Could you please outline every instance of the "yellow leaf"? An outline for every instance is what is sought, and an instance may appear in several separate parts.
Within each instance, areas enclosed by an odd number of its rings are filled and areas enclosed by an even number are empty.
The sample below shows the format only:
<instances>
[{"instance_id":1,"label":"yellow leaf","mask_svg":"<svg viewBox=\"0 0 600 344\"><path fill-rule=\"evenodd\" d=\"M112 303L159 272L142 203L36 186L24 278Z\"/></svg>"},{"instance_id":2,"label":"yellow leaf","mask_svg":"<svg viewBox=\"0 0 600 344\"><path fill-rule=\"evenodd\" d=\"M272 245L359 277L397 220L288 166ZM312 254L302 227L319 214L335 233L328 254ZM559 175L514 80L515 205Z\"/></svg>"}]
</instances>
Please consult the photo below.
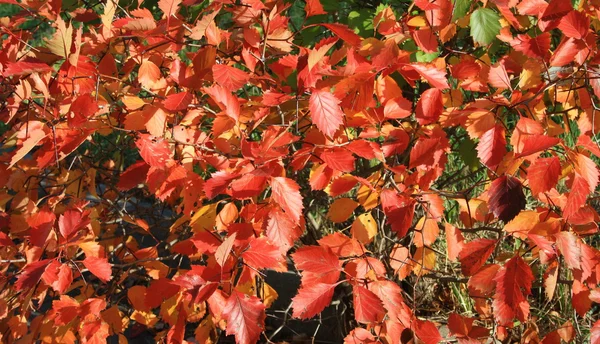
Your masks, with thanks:
<instances>
[{"instance_id":1,"label":"yellow leaf","mask_svg":"<svg viewBox=\"0 0 600 344\"><path fill-rule=\"evenodd\" d=\"M129 319L127 317L123 317L123 314L119 310L117 306L115 305L101 312L101 316L104 321L109 325L110 331L111 334L115 334L122 333L124 329L128 327L129 323Z\"/></svg>"},{"instance_id":2,"label":"yellow leaf","mask_svg":"<svg viewBox=\"0 0 600 344\"><path fill-rule=\"evenodd\" d=\"M359 215L353 223L351 230L352 237L364 244L367 244L373 241L373 239L377 233L377 223L371 214L372 213L365 213L360 215Z\"/></svg>"},{"instance_id":3,"label":"yellow leaf","mask_svg":"<svg viewBox=\"0 0 600 344\"><path fill-rule=\"evenodd\" d=\"M328 216L332 222L336 223L340 223L346 221L357 207L359 204L355 201L349 198L340 198L335 200L332 204L329 209Z\"/></svg>"},{"instance_id":4,"label":"yellow leaf","mask_svg":"<svg viewBox=\"0 0 600 344\"><path fill-rule=\"evenodd\" d=\"M374 188L374 190L362 183L358 189L356 197L358 201L367 211L373 209L378 205L379 199L379 194L377 190L376 192L378 186L383 186L383 181L379 170L366 179L371 183Z\"/></svg>"},{"instance_id":5,"label":"yellow leaf","mask_svg":"<svg viewBox=\"0 0 600 344\"><path fill-rule=\"evenodd\" d=\"M159 261L148 261L150 262L146 262L142 263L145 269L148 276L154 279L164 278L168 276L167 275L170 269L168 266L163 263Z\"/></svg>"},{"instance_id":6,"label":"yellow leaf","mask_svg":"<svg viewBox=\"0 0 600 344\"><path fill-rule=\"evenodd\" d=\"M146 102L140 98L136 96L129 96L127 95L121 98L127 110L136 110L146 105Z\"/></svg>"},{"instance_id":7,"label":"yellow leaf","mask_svg":"<svg viewBox=\"0 0 600 344\"><path fill-rule=\"evenodd\" d=\"M151 312L146 312L135 310L130 317L130 319L151 328L158 322L158 319L156 315Z\"/></svg>"},{"instance_id":8,"label":"yellow leaf","mask_svg":"<svg viewBox=\"0 0 600 344\"><path fill-rule=\"evenodd\" d=\"M196 341L199 343L211 344L215 342L211 339L211 333L213 333L215 328L215 324L213 322L212 317L209 316L202 320L199 325L194 332Z\"/></svg>"},{"instance_id":9,"label":"yellow leaf","mask_svg":"<svg viewBox=\"0 0 600 344\"><path fill-rule=\"evenodd\" d=\"M266 283L262 283L262 290L260 294L262 300L266 307L269 308L272 304L278 297L278 293L271 286Z\"/></svg>"},{"instance_id":10,"label":"yellow leaf","mask_svg":"<svg viewBox=\"0 0 600 344\"><path fill-rule=\"evenodd\" d=\"M195 233L196 232L206 229L210 230L215 225L216 215L217 203L205 205L198 209L192 217L190 221L190 225Z\"/></svg>"},{"instance_id":11,"label":"yellow leaf","mask_svg":"<svg viewBox=\"0 0 600 344\"><path fill-rule=\"evenodd\" d=\"M508 233L518 238L523 239L527 239L527 235L531 229L533 229L540 221L539 214L534 211L521 211L518 215L504 226L504 230Z\"/></svg>"},{"instance_id":12,"label":"yellow leaf","mask_svg":"<svg viewBox=\"0 0 600 344\"><path fill-rule=\"evenodd\" d=\"M69 56L71 49L73 33L73 26L68 26L60 16L58 16L56 22L56 31L51 39L47 40L46 45L49 50L54 54L62 57L66 59Z\"/></svg>"},{"instance_id":13,"label":"yellow leaf","mask_svg":"<svg viewBox=\"0 0 600 344\"><path fill-rule=\"evenodd\" d=\"M420 275L423 273L427 273L434 269L436 261L436 256L434 251L429 248L425 247L418 247L415 252L413 258L414 262L414 266L413 270L416 275Z\"/></svg>"},{"instance_id":14,"label":"yellow leaf","mask_svg":"<svg viewBox=\"0 0 600 344\"><path fill-rule=\"evenodd\" d=\"M428 26L428 24L425 18L421 16L416 16L407 21L407 25L409 26L418 27L423 27Z\"/></svg>"},{"instance_id":15,"label":"yellow leaf","mask_svg":"<svg viewBox=\"0 0 600 344\"><path fill-rule=\"evenodd\" d=\"M104 9L103 14L99 17L101 17L101 21L103 25L103 33L107 36L110 31L115 13L117 8L116 3L116 2L111 0L107 0L105 6L104 4Z\"/></svg>"},{"instance_id":16,"label":"yellow leaf","mask_svg":"<svg viewBox=\"0 0 600 344\"><path fill-rule=\"evenodd\" d=\"M177 323L177 319L179 315L178 306L180 300L181 292L167 299L161 304L160 315L163 320L171 325L175 325Z\"/></svg>"},{"instance_id":17,"label":"yellow leaf","mask_svg":"<svg viewBox=\"0 0 600 344\"><path fill-rule=\"evenodd\" d=\"M539 85L541 81L541 75L542 69L541 71L542 66L536 61L532 60L527 60L523 66L523 70L521 71L520 78L518 86L523 90L527 90L528 89L533 88Z\"/></svg>"}]
</instances>

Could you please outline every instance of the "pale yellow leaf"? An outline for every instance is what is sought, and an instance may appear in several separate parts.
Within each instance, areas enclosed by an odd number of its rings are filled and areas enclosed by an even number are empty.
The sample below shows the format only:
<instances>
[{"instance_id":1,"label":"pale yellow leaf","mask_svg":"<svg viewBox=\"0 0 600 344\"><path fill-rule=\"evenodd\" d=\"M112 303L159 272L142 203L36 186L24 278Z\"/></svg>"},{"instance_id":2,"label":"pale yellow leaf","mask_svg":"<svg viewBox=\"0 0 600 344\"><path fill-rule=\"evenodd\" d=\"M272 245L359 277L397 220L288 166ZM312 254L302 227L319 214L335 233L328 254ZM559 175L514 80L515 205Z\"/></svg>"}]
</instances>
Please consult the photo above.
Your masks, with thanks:
<instances>
[{"instance_id":1,"label":"pale yellow leaf","mask_svg":"<svg viewBox=\"0 0 600 344\"><path fill-rule=\"evenodd\" d=\"M73 28L72 26L68 26L60 16L58 16L56 22L56 31L52 38L47 40L46 45L49 50L54 54L62 57L66 59L69 56L72 44Z\"/></svg>"}]
</instances>

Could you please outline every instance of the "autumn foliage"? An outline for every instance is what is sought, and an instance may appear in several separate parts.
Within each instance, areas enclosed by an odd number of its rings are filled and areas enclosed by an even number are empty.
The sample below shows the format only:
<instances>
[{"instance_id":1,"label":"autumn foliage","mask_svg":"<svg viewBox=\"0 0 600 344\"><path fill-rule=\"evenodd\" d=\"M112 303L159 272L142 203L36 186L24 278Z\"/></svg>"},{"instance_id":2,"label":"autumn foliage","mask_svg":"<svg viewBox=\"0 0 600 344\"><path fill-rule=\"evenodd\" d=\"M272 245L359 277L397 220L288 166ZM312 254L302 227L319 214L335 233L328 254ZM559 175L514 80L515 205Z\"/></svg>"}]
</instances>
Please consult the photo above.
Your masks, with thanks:
<instances>
[{"instance_id":1,"label":"autumn foliage","mask_svg":"<svg viewBox=\"0 0 600 344\"><path fill-rule=\"evenodd\" d=\"M600 342L600 268L599 205L600 55L598 51L600 0L444 0L388 1L390 5L348 0L254 0L64 1L0 0L0 189L0 343L83 343L126 342L144 336L166 343L233 341L240 343L295 341L285 330L303 322L321 322L324 309L346 325L335 330L324 325L309 333L298 333L302 338L337 333L345 343L487 343L490 337L508 343ZM288 301L282 299L279 278L290 275L298 280ZM287 304L275 310L276 299Z\"/></svg>"}]
</instances>

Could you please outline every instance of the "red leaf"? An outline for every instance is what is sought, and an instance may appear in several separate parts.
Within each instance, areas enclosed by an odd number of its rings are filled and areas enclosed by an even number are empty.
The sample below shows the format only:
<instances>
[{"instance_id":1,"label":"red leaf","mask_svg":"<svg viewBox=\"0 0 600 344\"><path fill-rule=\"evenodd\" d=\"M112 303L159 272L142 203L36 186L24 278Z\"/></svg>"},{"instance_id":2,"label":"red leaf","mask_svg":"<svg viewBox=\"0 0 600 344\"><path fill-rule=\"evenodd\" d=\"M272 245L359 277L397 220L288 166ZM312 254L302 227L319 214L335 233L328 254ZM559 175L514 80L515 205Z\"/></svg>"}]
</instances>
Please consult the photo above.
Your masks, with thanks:
<instances>
[{"instance_id":1,"label":"red leaf","mask_svg":"<svg viewBox=\"0 0 600 344\"><path fill-rule=\"evenodd\" d=\"M385 102L384 110L384 114L385 118L392 119L400 119L408 117L412 114L412 109L413 105L412 102L401 96L397 96L397 97L390 99Z\"/></svg>"},{"instance_id":2,"label":"red leaf","mask_svg":"<svg viewBox=\"0 0 600 344\"><path fill-rule=\"evenodd\" d=\"M262 237L258 238L255 238L250 241L246 250L240 255L246 264L258 270L263 269L272 269L279 272L287 271L286 259L279 247L269 243L266 237Z\"/></svg>"},{"instance_id":3,"label":"red leaf","mask_svg":"<svg viewBox=\"0 0 600 344\"><path fill-rule=\"evenodd\" d=\"M527 136L524 140L524 145L523 149L519 153L515 155L515 158L519 158L543 151L547 149L552 147L560 142L560 139L543 135L533 135Z\"/></svg>"},{"instance_id":4,"label":"red leaf","mask_svg":"<svg viewBox=\"0 0 600 344\"><path fill-rule=\"evenodd\" d=\"M212 98L219 108L225 112L228 116L237 122L240 116L240 104L238 98L225 88L217 84L215 84L210 87L204 88L204 91Z\"/></svg>"},{"instance_id":5,"label":"red leaf","mask_svg":"<svg viewBox=\"0 0 600 344\"><path fill-rule=\"evenodd\" d=\"M106 258L90 257L85 258L83 262L84 265L88 270L102 281L107 283L112 277L112 269L110 264Z\"/></svg>"},{"instance_id":6,"label":"red leaf","mask_svg":"<svg viewBox=\"0 0 600 344\"><path fill-rule=\"evenodd\" d=\"M52 67L41 61L33 58L24 58L26 59L16 62L8 62L2 74L6 77L15 76L19 76L34 73L34 72L41 73L53 71Z\"/></svg>"},{"instance_id":7,"label":"red leaf","mask_svg":"<svg viewBox=\"0 0 600 344\"><path fill-rule=\"evenodd\" d=\"M526 34L519 34L511 43L514 49L521 52L527 56L533 58L543 58L549 53L550 49L551 38L550 33L546 32L541 34L537 37L533 38Z\"/></svg>"},{"instance_id":8,"label":"red leaf","mask_svg":"<svg viewBox=\"0 0 600 344\"><path fill-rule=\"evenodd\" d=\"M562 17L558 26L558 27L562 32L565 36L577 39L583 39L587 34L589 29L590 21L588 17L584 13L577 11L573 10L566 15L567 16Z\"/></svg>"},{"instance_id":9,"label":"red leaf","mask_svg":"<svg viewBox=\"0 0 600 344\"><path fill-rule=\"evenodd\" d=\"M482 297L491 297L495 289L495 284L493 280L497 273L500 268L500 266L496 264L490 264L484 266L475 274L469 278L468 285L469 294L473 296Z\"/></svg>"},{"instance_id":10,"label":"red leaf","mask_svg":"<svg viewBox=\"0 0 600 344\"><path fill-rule=\"evenodd\" d=\"M260 175L257 173L253 173L258 170L256 170L252 173L246 174L239 178L231 182L231 194L233 198L240 199L250 198L259 195L264 189L266 185L268 178L266 175Z\"/></svg>"},{"instance_id":11,"label":"red leaf","mask_svg":"<svg viewBox=\"0 0 600 344\"><path fill-rule=\"evenodd\" d=\"M275 177L271 179L272 200L282 208L285 212L295 223L299 223L303 208L302 200L302 196L300 193L298 184L294 180L283 177Z\"/></svg>"},{"instance_id":12,"label":"red leaf","mask_svg":"<svg viewBox=\"0 0 600 344\"><path fill-rule=\"evenodd\" d=\"M554 67L561 67L569 64L573 62L577 54L585 48L585 43L576 39L567 37L563 37L563 39L559 45L555 50L550 60L550 65Z\"/></svg>"},{"instance_id":13,"label":"red leaf","mask_svg":"<svg viewBox=\"0 0 600 344\"><path fill-rule=\"evenodd\" d=\"M445 224L446 243L448 255L448 259L452 261L456 261L460 253L463 249L465 245L464 240L462 233L459 229L452 225L448 223Z\"/></svg>"},{"instance_id":14,"label":"red leaf","mask_svg":"<svg viewBox=\"0 0 600 344\"><path fill-rule=\"evenodd\" d=\"M488 80L489 84L493 87L505 89L512 89L509 76L508 75L504 63L501 61L492 66L489 71Z\"/></svg>"},{"instance_id":15,"label":"red leaf","mask_svg":"<svg viewBox=\"0 0 600 344\"><path fill-rule=\"evenodd\" d=\"M561 231L555 235L556 241L556 246L565 260L565 262L570 269L580 269L581 255L581 248L578 243L576 235L571 232Z\"/></svg>"},{"instance_id":16,"label":"red leaf","mask_svg":"<svg viewBox=\"0 0 600 344\"><path fill-rule=\"evenodd\" d=\"M329 137L332 138L343 122L343 118L344 114L339 106L340 102L334 95L327 91L318 90L314 90L309 99L309 107L314 123L320 131Z\"/></svg>"},{"instance_id":17,"label":"red leaf","mask_svg":"<svg viewBox=\"0 0 600 344\"><path fill-rule=\"evenodd\" d=\"M343 24L331 23L320 23L319 25L323 26L332 31L335 35L343 40L352 46L358 46L362 43L362 38L349 28Z\"/></svg>"},{"instance_id":18,"label":"red leaf","mask_svg":"<svg viewBox=\"0 0 600 344\"><path fill-rule=\"evenodd\" d=\"M388 157L395 154L400 154L404 152L408 146L410 139L408 135L404 129L394 129L387 134L386 141L383 145L382 150L384 157Z\"/></svg>"},{"instance_id":19,"label":"red leaf","mask_svg":"<svg viewBox=\"0 0 600 344\"><path fill-rule=\"evenodd\" d=\"M291 254L297 269L316 274L325 275L332 274L336 276L335 281L339 277L339 273L341 270L342 262L339 260L337 255L333 253L329 247L313 246L306 246L299 248L295 253Z\"/></svg>"},{"instance_id":20,"label":"red leaf","mask_svg":"<svg viewBox=\"0 0 600 344\"><path fill-rule=\"evenodd\" d=\"M396 233L399 238L403 238L407 233L412 223L416 202L412 199L405 196L396 194L393 190L386 189L381 193L380 197L383 210L387 217L387 221L391 226L392 231Z\"/></svg>"},{"instance_id":21,"label":"red leaf","mask_svg":"<svg viewBox=\"0 0 600 344\"><path fill-rule=\"evenodd\" d=\"M529 182L529 186L534 196L538 195L541 193L549 191L557 185L561 170L560 160L556 157L549 158L537 158L527 170L527 178Z\"/></svg>"},{"instance_id":22,"label":"red leaf","mask_svg":"<svg viewBox=\"0 0 600 344\"><path fill-rule=\"evenodd\" d=\"M464 275L468 276L475 275L485 263L495 248L496 244L496 240L490 239L483 239L479 238L465 244L462 250L459 254L459 259L461 263L461 269Z\"/></svg>"},{"instance_id":23,"label":"red leaf","mask_svg":"<svg viewBox=\"0 0 600 344\"><path fill-rule=\"evenodd\" d=\"M251 344L257 342L261 333L264 329L264 324L266 316L265 311L265 305L256 296L249 296L243 293L234 290L232 294L228 299L221 315L227 320L227 326L226 331L228 335L235 335L236 342L242 344Z\"/></svg>"},{"instance_id":24,"label":"red leaf","mask_svg":"<svg viewBox=\"0 0 600 344\"><path fill-rule=\"evenodd\" d=\"M511 325L514 318L516 318L522 322L527 320L529 313L529 304L526 297L531 294L531 288L534 277L530 268L521 257L517 255L507 262L498 272L494 280L496 283L496 293L494 297L493 305L494 315L499 324L506 326Z\"/></svg>"},{"instance_id":25,"label":"red leaf","mask_svg":"<svg viewBox=\"0 0 600 344\"><path fill-rule=\"evenodd\" d=\"M584 148L592 153L598 157L600 157L600 148L598 144L593 141L590 137L590 136L582 134L578 138L577 142L577 146L583 147Z\"/></svg>"},{"instance_id":26,"label":"red leaf","mask_svg":"<svg viewBox=\"0 0 600 344\"><path fill-rule=\"evenodd\" d=\"M442 93L439 89L435 88L431 88L423 92L416 106L415 115L417 120L420 125L425 125L429 124L434 123L438 120L443 111Z\"/></svg>"},{"instance_id":27,"label":"red leaf","mask_svg":"<svg viewBox=\"0 0 600 344\"><path fill-rule=\"evenodd\" d=\"M165 166L167 161L171 159L172 153L169 147L167 142L161 138L155 138L150 135L146 134L142 134L136 142L136 146L137 146L142 157L150 166L159 167L161 168Z\"/></svg>"},{"instance_id":28,"label":"red leaf","mask_svg":"<svg viewBox=\"0 0 600 344\"><path fill-rule=\"evenodd\" d=\"M598 185L600 174L596 164L593 160L586 156L580 153L577 154L569 155L574 163L576 174L577 174L584 178L588 185L588 192L593 193Z\"/></svg>"},{"instance_id":29,"label":"red leaf","mask_svg":"<svg viewBox=\"0 0 600 344\"><path fill-rule=\"evenodd\" d=\"M378 280L369 284L370 288L381 301L387 313L388 317L395 321L400 321L403 323L410 323L410 320L412 312L408 306L405 303L402 296L402 290L399 285L394 282L387 280Z\"/></svg>"},{"instance_id":30,"label":"red leaf","mask_svg":"<svg viewBox=\"0 0 600 344\"><path fill-rule=\"evenodd\" d=\"M327 14L319 0L307 0L305 9L307 18L316 15Z\"/></svg>"},{"instance_id":31,"label":"red leaf","mask_svg":"<svg viewBox=\"0 0 600 344\"><path fill-rule=\"evenodd\" d=\"M574 9L569 1L557 0L551 0L547 6L542 14L540 19L545 20L554 20L559 19L564 16L568 13Z\"/></svg>"},{"instance_id":32,"label":"red leaf","mask_svg":"<svg viewBox=\"0 0 600 344\"><path fill-rule=\"evenodd\" d=\"M26 265L23 270L19 275L15 284L16 289L19 290L33 288L40 280L45 271L46 267L51 263L52 259L45 259L47 260L37 261Z\"/></svg>"},{"instance_id":33,"label":"red leaf","mask_svg":"<svg viewBox=\"0 0 600 344\"><path fill-rule=\"evenodd\" d=\"M382 159L382 152L380 147L377 143L361 139L357 139L359 140L354 140L349 143L346 147L347 149L358 156L369 160L374 159Z\"/></svg>"},{"instance_id":34,"label":"red leaf","mask_svg":"<svg viewBox=\"0 0 600 344\"><path fill-rule=\"evenodd\" d=\"M439 144L439 138L426 138L424 139L419 139L415 144L410 153L410 157L409 168L414 168L423 165L427 166L431 166L435 161L435 155L432 153L435 152L436 148Z\"/></svg>"},{"instance_id":35,"label":"red leaf","mask_svg":"<svg viewBox=\"0 0 600 344\"><path fill-rule=\"evenodd\" d=\"M79 210L75 209L68 209L65 213L61 215L58 222L59 228L61 234L65 239L69 240L73 234L90 224L91 221L88 215L90 212L83 212Z\"/></svg>"},{"instance_id":36,"label":"red leaf","mask_svg":"<svg viewBox=\"0 0 600 344\"><path fill-rule=\"evenodd\" d=\"M30 226L30 235L29 240L32 245L39 247L44 247L49 237L49 235L53 227L56 220L56 216L48 207L44 207L37 212L33 214L26 220L28 225Z\"/></svg>"},{"instance_id":37,"label":"red leaf","mask_svg":"<svg viewBox=\"0 0 600 344\"><path fill-rule=\"evenodd\" d=\"M490 209L497 218L507 223L514 218L525 208L526 202L525 196L523 192L521 182L517 179L513 177L505 175L495 180L488 191L489 195L489 199L488 204Z\"/></svg>"},{"instance_id":38,"label":"red leaf","mask_svg":"<svg viewBox=\"0 0 600 344\"><path fill-rule=\"evenodd\" d=\"M585 179L578 174L575 175L565 206L563 210L563 217L568 218L575 214L585 204L587 197L590 193L589 189L589 185Z\"/></svg>"},{"instance_id":39,"label":"red leaf","mask_svg":"<svg viewBox=\"0 0 600 344\"><path fill-rule=\"evenodd\" d=\"M334 233L326 236L318 240L319 245L324 248L329 248L333 253L339 257L343 257L358 256L363 255L366 251L365 247L357 240L349 237L339 232Z\"/></svg>"},{"instance_id":40,"label":"red leaf","mask_svg":"<svg viewBox=\"0 0 600 344\"><path fill-rule=\"evenodd\" d=\"M591 309L592 303L590 299L590 292L587 288L583 288L577 291L572 290L572 296L571 300L573 307L578 315L582 318L586 316L587 312Z\"/></svg>"},{"instance_id":41,"label":"red leaf","mask_svg":"<svg viewBox=\"0 0 600 344\"><path fill-rule=\"evenodd\" d=\"M67 118L69 126L73 127L77 127L87 122L89 118L96 114L99 109L98 103L95 99L91 94L85 94L76 98L73 102L70 107L70 112Z\"/></svg>"},{"instance_id":42,"label":"red leaf","mask_svg":"<svg viewBox=\"0 0 600 344\"><path fill-rule=\"evenodd\" d=\"M231 184L231 181L239 176L238 174L232 174L228 172L224 171L219 171L212 174L210 179L207 180L204 184L203 190L206 196L209 200L226 191L227 187Z\"/></svg>"},{"instance_id":43,"label":"red leaf","mask_svg":"<svg viewBox=\"0 0 600 344\"><path fill-rule=\"evenodd\" d=\"M414 40L417 45L423 52L428 53L433 53L437 51L438 47L438 42L436 37L434 33L431 29L432 28L424 27L412 32L412 35Z\"/></svg>"},{"instance_id":44,"label":"red leaf","mask_svg":"<svg viewBox=\"0 0 600 344\"><path fill-rule=\"evenodd\" d=\"M69 113L67 117L67 123L72 127L78 127L87 122L88 118L92 117L99 110L98 103L90 93L79 96L71 105L69 109Z\"/></svg>"},{"instance_id":45,"label":"red leaf","mask_svg":"<svg viewBox=\"0 0 600 344\"><path fill-rule=\"evenodd\" d=\"M375 338L370 331L360 327L357 327L351 331L344 339L344 344L379 344L380 342L375 340Z\"/></svg>"},{"instance_id":46,"label":"red leaf","mask_svg":"<svg viewBox=\"0 0 600 344\"><path fill-rule=\"evenodd\" d=\"M266 230L266 234L270 241L278 245L287 251L302 234L302 229L297 225L282 211L278 208L273 208L269 213L269 218Z\"/></svg>"},{"instance_id":47,"label":"red leaf","mask_svg":"<svg viewBox=\"0 0 600 344\"><path fill-rule=\"evenodd\" d=\"M477 147L477 155L482 162L491 169L494 169L502 160L506 154L506 142L504 129L501 125L497 124L494 127L486 131L481 137Z\"/></svg>"},{"instance_id":48,"label":"red leaf","mask_svg":"<svg viewBox=\"0 0 600 344\"><path fill-rule=\"evenodd\" d=\"M139 185L144 183L150 167L145 161L139 161L128 167L124 172L120 173L119 180L116 186L118 190L124 191L129 190Z\"/></svg>"},{"instance_id":49,"label":"red leaf","mask_svg":"<svg viewBox=\"0 0 600 344\"><path fill-rule=\"evenodd\" d=\"M63 294L68 288L71 284L73 280L72 269L68 264L62 264L56 260L52 260L52 261L46 268L42 278L46 284L50 285L56 291L60 294Z\"/></svg>"},{"instance_id":50,"label":"red leaf","mask_svg":"<svg viewBox=\"0 0 600 344\"><path fill-rule=\"evenodd\" d=\"M480 343L480 340L489 336L489 330L483 327L473 326L474 318L470 318L461 316L455 313L451 313L448 319L448 328L453 335L457 337L459 344Z\"/></svg>"},{"instance_id":51,"label":"red leaf","mask_svg":"<svg viewBox=\"0 0 600 344\"><path fill-rule=\"evenodd\" d=\"M597 320L592 327L590 333L591 331L590 341L591 339L591 344L600 344L600 320Z\"/></svg>"},{"instance_id":52,"label":"red leaf","mask_svg":"<svg viewBox=\"0 0 600 344\"><path fill-rule=\"evenodd\" d=\"M336 284L315 283L316 284L300 288L298 294L292 299L293 311L293 317L300 319L309 319L321 312L330 304Z\"/></svg>"},{"instance_id":53,"label":"red leaf","mask_svg":"<svg viewBox=\"0 0 600 344\"><path fill-rule=\"evenodd\" d=\"M237 68L222 64L216 64L212 66L213 77L215 81L220 85L224 87L227 91L233 92L244 86L249 81L250 77L247 73Z\"/></svg>"},{"instance_id":54,"label":"red leaf","mask_svg":"<svg viewBox=\"0 0 600 344\"><path fill-rule=\"evenodd\" d=\"M187 110L188 106L193 100L193 95L188 92L181 92L168 95L163 102L164 109L175 112L179 111L183 111Z\"/></svg>"},{"instance_id":55,"label":"red leaf","mask_svg":"<svg viewBox=\"0 0 600 344\"><path fill-rule=\"evenodd\" d=\"M353 288L353 297L355 318L357 322L367 324L382 320L385 314L385 310L380 299L371 291L361 286L355 285Z\"/></svg>"},{"instance_id":56,"label":"red leaf","mask_svg":"<svg viewBox=\"0 0 600 344\"><path fill-rule=\"evenodd\" d=\"M415 319L414 324L414 331L417 337L426 344L437 344L441 342L443 338L441 336L438 329L431 321L426 321Z\"/></svg>"},{"instance_id":57,"label":"red leaf","mask_svg":"<svg viewBox=\"0 0 600 344\"><path fill-rule=\"evenodd\" d=\"M74 299L66 295L61 295L59 300L52 301L52 310L54 317L54 323L59 326L69 323L78 316L80 312L79 307L79 303Z\"/></svg>"},{"instance_id":58,"label":"red leaf","mask_svg":"<svg viewBox=\"0 0 600 344\"><path fill-rule=\"evenodd\" d=\"M150 285L147 290L145 298L145 304L151 308L155 308L159 306L166 300L170 298L179 292L181 288L177 283L170 279L164 278L160 278L157 280L152 281Z\"/></svg>"},{"instance_id":59,"label":"red leaf","mask_svg":"<svg viewBox=\"0 0 600 344\"><path fill-rule=\"evenodd\" d=\"M433 66L424 65L418 64L413 64L405 68L411 68L418 72L430 85L438 89L444 90L449 88L449 85L447 81L446 72L440 70Z\"/></svg>"},{"instance_id":60,"label":"red leaf","mask_svg":"<svg viewBox=\"0 0 600 344\"><path fill-rule=\"evenodd\" d=\"M354 167L355 159L353 155L348 150L341 148L335 148L332 150L326 151L321 154L320 157L331 168L336 171L346 172L350 172L354 171Z\"/></svg>"}]
</instances>

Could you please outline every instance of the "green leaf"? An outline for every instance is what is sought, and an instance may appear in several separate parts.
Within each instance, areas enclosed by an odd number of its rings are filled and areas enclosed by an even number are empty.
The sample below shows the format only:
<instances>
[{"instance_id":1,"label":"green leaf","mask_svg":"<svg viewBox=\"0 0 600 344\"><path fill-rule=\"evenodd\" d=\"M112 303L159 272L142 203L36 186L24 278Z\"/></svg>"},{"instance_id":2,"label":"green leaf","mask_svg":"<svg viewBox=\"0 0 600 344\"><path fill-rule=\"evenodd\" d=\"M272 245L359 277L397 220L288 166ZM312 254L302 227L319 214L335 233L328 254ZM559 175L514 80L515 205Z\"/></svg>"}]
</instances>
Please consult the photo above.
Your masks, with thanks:
<instances>
[{"instance_id":1,"label":"green leaf","mask_svg":"<svg viewBox=\"0 0 600 344\"><path fill-rule=\"evenodd\" d=\"M452 20L455 21L466 16L471 7L473 1L469 0L453 0L453 13Z\"/></svg>"},{"instance_id":2,"label":"green leaf","mask_svg":"<svg viewBox=\"0 0 600 344\"><path fill-rule=\"evenodd\" d=\"M458 151L460 156L466 166L468 166L470 171L475 171L478 166L478 160L476 154L476 144L468 137L460 141Z\"/></svg>"},{"instance_id":3,"label":"green leaf","mask_svg":"<svg viewBox=\"0 0 600 344\"><path fill-rule=\"evenodd\" d=\"M501 28L499 20L500 18L496 12L487 8L479 8L473 12L470 19L471 35L474 41L486 45L490 43L495 39Z\"/></svg>"},{"instance_id":4,"label":"green leaf","mask_svg":"<svg viewBox=\"0 0 600 344\"><path fill-rule=\"evenodd\" d=\"M290 18L290 28L293 31L299 30L301 27L305 18L306 14L304 10L305 4L303 1L294 1L294 2L287 12Z\"/></svg>"},{"instance_id":5,"label":"green leaf","mask_svg":"<svg viewBox=\"0 0 600 344\"><path fill-rule=\"evenodd\" d=\"M441 52L426 53L422 51L418 51L415 53L416 61L419 62L430 63L438 57L439 57L440 53Z\"/></svg>"},{"instance_id":6,"label":"green leaf","mask_svg":"<svg viewBox=\"0 0 600 344\"><path fill-rule=\"evenodd\" d=\"M337 11L340 9L340 2L336 0L321 0L321 3L325 11L329 13Z\"/></svg>"},{"instance_id":7,"label":"green leaf","mask_svg":"<svg viewBox=\"0 0 600 344\"><path fill-rule=\"evenodd\" d=\"M0 3L0 17L9 17L14 16L23 10L22 9L22 8L17 5L11 4L6 4L2 3L1 5Z\"/></svg>"},{"instance_id":8,"label":"green leaf","mask_svg":"<svg viewBox=\"0 0 600 344\"><path fill-rule=\"evenodd\" d=\"M358 34L365 38L373 36L373 30L374 30L372 17L374 17L372 10L365 9L360 12L356 11L351 11L348 16L347 19L348 26L353 29L358 29Z\"/></svg>"}]
</instances>

